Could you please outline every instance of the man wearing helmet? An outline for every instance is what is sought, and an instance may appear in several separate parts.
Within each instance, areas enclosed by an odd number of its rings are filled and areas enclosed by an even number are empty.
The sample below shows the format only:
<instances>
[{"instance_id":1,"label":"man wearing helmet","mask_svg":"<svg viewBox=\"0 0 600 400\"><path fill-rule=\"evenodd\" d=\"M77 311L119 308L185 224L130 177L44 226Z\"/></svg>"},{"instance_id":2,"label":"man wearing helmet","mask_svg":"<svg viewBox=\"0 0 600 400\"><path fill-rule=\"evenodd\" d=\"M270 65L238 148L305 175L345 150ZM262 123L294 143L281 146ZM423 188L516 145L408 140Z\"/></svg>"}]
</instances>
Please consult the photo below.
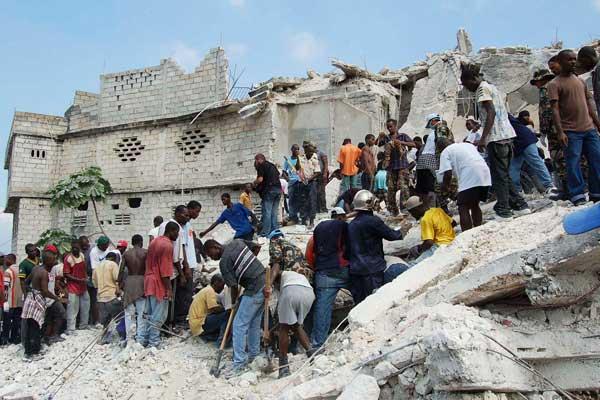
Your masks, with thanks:
<instances>
[{"instance_id":1,"label":"man wearing helmet","mask_svg":"<svg viewBox=\"0 0 600 400\"><path fill-rule=\"evenodd\" d=\"M349 258L350 264L349 270L350 274L350 290L356 305L361 302L375 290L382 286L384 282L384 271L386 267L384 256L382 240L394 241L403 239L408 228L403 227L399 230L394 230L389 227L378 217L372 214L377 200L372 193L366 190L361 190L355 196L353 202L354 210L358 214L348 227L348 242L350 246Z\"/></svg>"}]
</instances>

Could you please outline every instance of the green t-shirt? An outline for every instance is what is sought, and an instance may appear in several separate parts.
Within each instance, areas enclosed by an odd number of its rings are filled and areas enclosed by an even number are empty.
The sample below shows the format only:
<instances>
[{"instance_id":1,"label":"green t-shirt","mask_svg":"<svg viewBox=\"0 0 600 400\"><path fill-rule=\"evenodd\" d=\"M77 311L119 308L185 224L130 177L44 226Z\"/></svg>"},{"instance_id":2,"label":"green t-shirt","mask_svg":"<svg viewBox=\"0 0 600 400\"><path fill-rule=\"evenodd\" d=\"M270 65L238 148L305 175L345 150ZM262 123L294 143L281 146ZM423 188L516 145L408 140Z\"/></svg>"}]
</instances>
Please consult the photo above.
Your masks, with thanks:
<instances>
[{"instance_id":1,"label":"green t-shirt","mask_svg":"<svg viewBox=\"0 0 600 400\"><path fill-rule=\"evenodd\" d=\"M36 266L36 264L32 261L30 259L26 258L19 265L19 275L18 275L20 279L25 279L30 275L32 271Z\"/></svg>"}]
</instances>

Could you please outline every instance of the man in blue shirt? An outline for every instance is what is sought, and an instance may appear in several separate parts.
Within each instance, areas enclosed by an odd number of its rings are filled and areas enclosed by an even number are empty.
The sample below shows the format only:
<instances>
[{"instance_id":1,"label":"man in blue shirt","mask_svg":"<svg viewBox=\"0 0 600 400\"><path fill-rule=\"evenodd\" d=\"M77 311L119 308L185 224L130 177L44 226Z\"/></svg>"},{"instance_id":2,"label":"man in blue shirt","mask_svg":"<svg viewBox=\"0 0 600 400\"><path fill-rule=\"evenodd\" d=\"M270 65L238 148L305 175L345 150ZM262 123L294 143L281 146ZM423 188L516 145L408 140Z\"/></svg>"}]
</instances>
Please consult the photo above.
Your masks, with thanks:
<instances>
[{"instance_id":1,"label":"man in blue shirt","mask_svg":"<svg viewBox=\"0 0 600 400\"><path fill-rule=\"evenodd\" d=\"M289 211L289 222L295 224L299 222L298 214L302 205L299 204L301 192L301 185L302 183L299 174L299 164L298 166L300 149L299 144L293 144L291 148L291 157L284 157L283 167L282 169L288 174L288 193L289 205L288 203Z\"/></svg>"},{"instance_id":2,"label":"man in blue shirt","mask_svg":"<svg viewBox=\"0 0 600 400\"><path fill-rule=\"evenodd\" d=\"M226 209L221 214L219 218L207 229L200 234L201 238L211 231L218 225L227 222L235 232L234 239L241 239L251 241L254 235L254 228L252 224L257 222L254 214L240 203L232 203L230 193L224 193L221 197L222 202Z\"/></svg>"},{"instance_id":3,"label":"man in blue shirt","mask_svg":"<svg viewBox=\"0 0 600 400\"><path fill-rule=\"evenodd\" d=\"M346 221L347 214L341 207L334 207L331 213L331 219L319 223L314 230L312 246L314 257L315 278L314 283L316 300L313 306L313 328L311 334L311 344L315 350L320 348L324 343L329 333L333 308L336 297L340 289L349 288L349 264L347 252L348 248L348 225Z\"/></svg>"},{"instance_id":4,"label":"man in blue shirt","mask_svg":"<svg viewBox=\"0 0 600 400\"><path fill-rule=\"evenodd\" d=\"M540 156L538 151L537 144L538 140L534 132L529 129L521 120L509 114L508 118L516 134L513 143L513 157L510 164L509 171L512 182L518 193L522 191L520 180L521 170L525 162L530 170L543 186L547 197L552 200L559 200L559 194L553 182L550 174L543 160Z\"/></svg>"}]
</instances>

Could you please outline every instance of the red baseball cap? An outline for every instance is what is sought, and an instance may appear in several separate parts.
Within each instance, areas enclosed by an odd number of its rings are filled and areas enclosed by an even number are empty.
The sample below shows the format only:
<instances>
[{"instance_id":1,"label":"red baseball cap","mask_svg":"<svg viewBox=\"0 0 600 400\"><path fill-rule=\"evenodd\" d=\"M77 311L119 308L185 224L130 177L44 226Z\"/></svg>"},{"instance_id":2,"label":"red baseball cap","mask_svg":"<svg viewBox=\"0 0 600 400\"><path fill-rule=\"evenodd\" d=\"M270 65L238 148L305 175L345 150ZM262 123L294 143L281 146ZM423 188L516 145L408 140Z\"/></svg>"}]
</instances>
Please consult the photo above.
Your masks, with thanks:
<instances>
[{"instance_id":1,"label":"red baseball cap","mask_svg":"<svg viewBox=\"0 0 600 400\"><path fill-rule=\"evenodd\" d=\"M53 252L53 253L58 254L58 250L57 247L51 244L48 244L44 247L44 251L48 251Z\"/></svg>"},{"instance_id":2,"label":"red baseball cap","mask_svg":"<svg viewBox=\"0 0 600 400\"><path fill-rule=\"evenodd\" d=\"M128 242L125 240L119 240L117 243L117 247L122 247L127 248L128 246Z\"/></svg>"}]
</instances>

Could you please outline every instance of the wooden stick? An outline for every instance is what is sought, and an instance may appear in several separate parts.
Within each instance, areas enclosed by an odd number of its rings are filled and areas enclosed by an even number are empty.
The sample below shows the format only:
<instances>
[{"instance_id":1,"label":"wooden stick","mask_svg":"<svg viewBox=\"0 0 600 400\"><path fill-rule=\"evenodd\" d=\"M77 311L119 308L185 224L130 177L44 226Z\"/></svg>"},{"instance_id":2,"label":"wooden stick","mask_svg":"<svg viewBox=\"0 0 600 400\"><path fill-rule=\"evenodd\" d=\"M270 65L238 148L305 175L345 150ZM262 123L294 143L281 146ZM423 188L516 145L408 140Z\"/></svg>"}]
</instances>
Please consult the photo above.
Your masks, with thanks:
<instances>
[{"instance_id":1,"label":"wooden stick","mask_svg":"<svg viewBox=\"0 0 600 400\"><path fill-rule=\"evenodd\" d=\"M219 348L217 352L217 356L215 364L209 372L212 376L218 377L220 373L220 369L219 368L221 360L224 350L229 334L235 314L237 310L237 307L232 308L230 314L222 340Z\"/></svg>"},{"instance_id":2,"label":"wooden stick","mask_svg":"<svg viewBox=\"0 0 600 400\"><path fill-rule=\"evenodd\" d=\"M269 297L265 297L264 307L263 326L263 339L266 345L270 342L269 319ZM265 286L268 287L271 285L271 267L267 265L266 269Z\"/></svg>"}]
</instances>

